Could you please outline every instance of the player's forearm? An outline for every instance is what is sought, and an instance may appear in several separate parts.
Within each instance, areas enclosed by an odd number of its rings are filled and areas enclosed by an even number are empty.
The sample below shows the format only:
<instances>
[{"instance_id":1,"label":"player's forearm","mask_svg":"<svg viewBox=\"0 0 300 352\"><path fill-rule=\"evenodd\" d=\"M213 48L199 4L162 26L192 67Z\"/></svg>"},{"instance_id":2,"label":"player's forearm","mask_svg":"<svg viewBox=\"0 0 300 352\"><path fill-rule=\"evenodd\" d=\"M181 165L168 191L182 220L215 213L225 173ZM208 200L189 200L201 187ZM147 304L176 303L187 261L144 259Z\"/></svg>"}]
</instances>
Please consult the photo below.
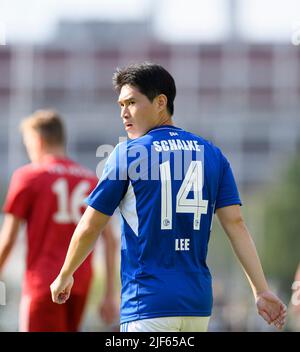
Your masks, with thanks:
<instances>
[{"instance_id":1,"label":"player's forearm","mask_svg":"<svg viewBox=\"0 0 300 352\"><path fill-rule=\"evenodd\" d=\"M268 285L264 275L260 260L257 253L255 245L249 232L244 222L242 220L232 226L228 233L229 238L234 251L238 258L244 270L252 288L253 292L255 296L260 293L268 290Z\"/></svg>"},{"instance_id":2,"label":"player's forearm","mask_svg":"<svg viewBox=\"0 0 300 352\"><path fill-rule=\"evenodd\" d=\"M21 219L18 218L11 214L5 214L3 224L0 233L0 272L1 272L6 261L16 241L19 228L21 223Z\"/></svg>"},{"instance_id":3,"label":"player's forearm","mask_svg":"<svg viewBox=\"0 0 300 352\"><path fill-rule=\"evenodd\" d=\"M0 272L1 272L8 257L13 247L14 242L0 241ZM1 237L1 233L0 235Z\"/></svg>"}]
</instances>

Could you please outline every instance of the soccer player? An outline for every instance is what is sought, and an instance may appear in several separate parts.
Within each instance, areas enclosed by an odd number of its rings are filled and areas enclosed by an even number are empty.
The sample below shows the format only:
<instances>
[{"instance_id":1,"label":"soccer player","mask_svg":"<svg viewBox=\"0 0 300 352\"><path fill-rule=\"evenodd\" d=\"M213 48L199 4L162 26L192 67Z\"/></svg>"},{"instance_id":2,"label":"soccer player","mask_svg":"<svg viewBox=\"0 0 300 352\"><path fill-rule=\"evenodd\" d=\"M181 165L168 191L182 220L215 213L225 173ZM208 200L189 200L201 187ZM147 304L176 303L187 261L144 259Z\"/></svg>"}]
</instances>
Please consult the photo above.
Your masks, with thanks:
<instances>
[{"instance_id":1,"label":"soccer player","mask_svg":"<svg viewBox=\"0 0 300 352\"><path fill-rule=\"evenodd\" d=\"M124 126L130 140L117 145L107 161L101 180L87 199L88 206L73 235L63 267L51 287L53 301L60 304L68 300L74 282L73 275L93 247L100 231L118 206L122 215L121 268L122 291L121 308L121 331L137 332L142 331L166 331L170 332L189 331L206 331L212 308L212 291L211 276L206 263L207 250L213 216L215 211L246 273L252 288L259 314L269 323L280 329L285 324L286 306L269 289L253 242L245 224L240 209L241 202L230 165L220 149L204 139L175 126L172 119L176 89L173 77L160 65L146 63L131 65L116 72L113 79L114 86L119 95L118 101Z\"/></svg>"},{"instance_id":2,"label":"soccer player","mask_svg":"<svg viewBox=\"0 0 300 352\"><path fill-rule=\"evenodd\" d=\"M29 157L32 162L16 170L12 178L3 210L5 214L0 236L0 272L15 242L21 223L25 222L27 226L27 254L19 317L19 331L78 331L84 310L92 277L91 254L84 262L75 274L76 280L72 297L64 307L53 304L49 291L49 286L60 271L72 234L85 208L84 199L98 183L94 173L68 158L65 153L65 137L63 124L60 117L56 112L48 110L39 110L22 122L21 127L25 144ZM114 273L115 245L111 226L109 222L103 230L107 255L109 262L106 290L101 310L103 318L109 325L118 314L116 302L114 298Z\"/></svg>"}]
</instances>

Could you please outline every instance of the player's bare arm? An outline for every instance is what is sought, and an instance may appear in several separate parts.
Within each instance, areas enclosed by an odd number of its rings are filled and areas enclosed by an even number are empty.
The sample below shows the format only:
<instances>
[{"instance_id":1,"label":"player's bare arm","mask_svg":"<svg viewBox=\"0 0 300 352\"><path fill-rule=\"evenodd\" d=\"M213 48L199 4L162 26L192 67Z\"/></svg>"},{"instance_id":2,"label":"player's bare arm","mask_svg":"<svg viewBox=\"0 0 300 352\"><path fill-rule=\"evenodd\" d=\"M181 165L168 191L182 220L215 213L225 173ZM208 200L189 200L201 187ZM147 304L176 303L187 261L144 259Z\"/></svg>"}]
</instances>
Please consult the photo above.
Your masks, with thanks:
<instances>
[{"instance_id":1,"label":"player's bare arm","mask_svg":"<svg viewBox=\"0 0 300 352\"><path fill-rule=\"evenodd\" d=\"M0 274L6 261L15 243L19 229L22 220L11 214L5 214L4 219L0 234Z\"/></svg>"},{"instance_id":2,"label":"player's bare arm","mask_svg":"<svg viewBox=\"0 0 300 352\"><path fill-rule=\"evenodd\" d=\"M216 212L221 224L225 231L230 241L234 251L238 258L244 270L252 288L259 314L270 324L274 324L279 330L285 325L286 311L286 307L280 299L270 291L266 280L263 271L254 243L243 219L239 205L234 205L221 208Z\"/></svg>"},{"instance_id":3,"label":"player's bare arm","mask_svg":"<svg viewBox=\"0 0 300 352\"><path fill-rule=\"evenodd\" d=\"M102 318L106 324L112 324L119 314L118 304L116 294L115 282L116 264L116 260L117 242L114 233L113 224L110 220L102 232L102 236L104 240L105 252L104 250L105 256L106 269L105 278L105 290L103 298L99 306L99 312Z\"/></svg>"},{"instance_id":4,"label":"player's bare arm","mask_svg":"<svg viewBox=\"0 0 300 352\"><path fill-rule=\"evenodd\" d=\"M97 239L100 233L108 221L110 217L90 207L88 207L84 213L73 234L66 257L64 264L58 276L50 286L53 302L60 304L65 303L69 297L73 283L73 275L74 273L87 257L93 249Z\"/></svg>"}]
</instances>

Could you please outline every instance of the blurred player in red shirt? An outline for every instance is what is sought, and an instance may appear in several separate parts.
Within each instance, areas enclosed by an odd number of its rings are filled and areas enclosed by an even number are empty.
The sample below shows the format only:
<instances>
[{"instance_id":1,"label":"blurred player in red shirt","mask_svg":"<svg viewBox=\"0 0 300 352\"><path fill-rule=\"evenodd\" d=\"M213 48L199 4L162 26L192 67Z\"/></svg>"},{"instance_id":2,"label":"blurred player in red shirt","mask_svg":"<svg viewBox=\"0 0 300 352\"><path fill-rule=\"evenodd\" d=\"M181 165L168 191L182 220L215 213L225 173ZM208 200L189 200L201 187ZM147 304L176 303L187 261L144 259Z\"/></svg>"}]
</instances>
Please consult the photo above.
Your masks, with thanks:
<instances>
[{"instance_id":1,"label":"blurred player in red shirt","mask_svg":"<svg viewBox=\"0 0 300 352\"><path fill-rule=\"evenodd\" d=\"M3 209L5 215L0 237L0 271L15 242L20 225L25 221L27 228L27 251L26 266L22 290L19 318L19 331L78 331L86 302L92 276L91 255L87 259L75 275L74 293L66 305L57 305L52 302L49 287L60 271L72 235L85 207L84 199L94 188L98 181L93 172L66 157L65 152L65 137L63 125L60 116L52 110L39 110L22 122L21 127L25 146L31 163L16 170L12 177ZM100 311L105 322L110 324L117 314L114 290L114 264L115 242L113 234L112 225L108 224L103 233L106 249L106 292Z\"/></svg>"}]
</instances>

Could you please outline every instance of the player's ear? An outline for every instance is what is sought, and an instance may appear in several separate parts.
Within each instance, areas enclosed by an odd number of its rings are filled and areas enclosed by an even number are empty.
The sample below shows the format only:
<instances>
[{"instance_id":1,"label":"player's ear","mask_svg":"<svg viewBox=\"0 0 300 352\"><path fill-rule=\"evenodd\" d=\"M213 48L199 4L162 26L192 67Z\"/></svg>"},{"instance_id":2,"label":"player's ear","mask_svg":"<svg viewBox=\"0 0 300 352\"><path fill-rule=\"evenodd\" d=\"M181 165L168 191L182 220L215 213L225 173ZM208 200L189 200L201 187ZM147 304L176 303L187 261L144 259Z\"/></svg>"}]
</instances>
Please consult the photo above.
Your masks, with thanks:
<instances>
[{"instance_id":1,"label":"player's ear","mask_svg":"<svg viewBox=\"0 0 300 352\"><path fill-rule=\"evenodd\" d=\"M156 101L156 105L159 112L160 112L167 108L167 96L163 94L158 95L155 99Z\"/></svg>"}]
</instances>

